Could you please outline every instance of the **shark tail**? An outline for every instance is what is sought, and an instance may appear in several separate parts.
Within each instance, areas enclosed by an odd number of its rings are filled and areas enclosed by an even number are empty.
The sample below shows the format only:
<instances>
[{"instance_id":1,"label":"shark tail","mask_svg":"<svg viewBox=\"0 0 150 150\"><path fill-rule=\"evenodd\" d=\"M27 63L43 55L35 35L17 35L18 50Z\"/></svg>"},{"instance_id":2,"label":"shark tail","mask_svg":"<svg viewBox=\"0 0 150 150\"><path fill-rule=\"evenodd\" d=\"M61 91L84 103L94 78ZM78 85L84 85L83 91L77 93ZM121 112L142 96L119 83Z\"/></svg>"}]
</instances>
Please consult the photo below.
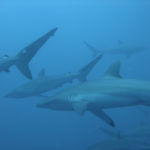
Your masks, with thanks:
<instances>
[{"instance_id":1,"label":"shark tail","mask_svg":"<svg viewBox=\"0 0 150 150\"><path fill-rule=\"evenodd\" d=\"M82 68L79 70L77 77L81 82L85 82L87 79L86 80L87 76L93 68L98 62L102 57L102 55L100 55L98 56L86 65Z\"/></svg>"},{"instance_id":2,"label":"shark tail","mask_svg":"<svg viewBox=\"0 0 150 150\"><path fill-rule=\"evenodd\" d=\"M90 49L93 54L93 57L97 56L100 52L100 51L93 46L88 43L89 42L84 41L84 43L89 49L89 51Z\"/></svg>"},{"instance_id":3,"label":"shark tail","mask_svg":"<svg viewBox=\"0 0 150 150\"><path fill-rule=\"evenodd\" d=\"M28 65L31 60L35 55L38 51L46 42L51 36L55 36L54 35L57 30L57 28L55 28L51 30L47 33L32 43L23 49L17 54L16 59L17 60L15 64L16 66L22 74L26 77L30 79L32 79L32 74L30 70Z\"/></svg>"}]
</instances>

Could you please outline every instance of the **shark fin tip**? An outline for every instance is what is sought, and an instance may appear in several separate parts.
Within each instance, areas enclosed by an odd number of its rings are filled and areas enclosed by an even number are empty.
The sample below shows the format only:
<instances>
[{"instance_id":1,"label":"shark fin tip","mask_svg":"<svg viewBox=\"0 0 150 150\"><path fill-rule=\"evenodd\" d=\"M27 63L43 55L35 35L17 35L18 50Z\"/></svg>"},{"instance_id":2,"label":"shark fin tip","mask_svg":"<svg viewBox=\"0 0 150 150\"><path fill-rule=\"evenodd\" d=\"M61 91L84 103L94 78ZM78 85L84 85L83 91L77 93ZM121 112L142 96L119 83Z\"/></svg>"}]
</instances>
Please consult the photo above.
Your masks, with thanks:
<instances>
[{"instance_id":1,"label":"shark fin tip","mask_svg":"<svg viewBox=\"0 0 150 150\"><path fill-rule=\"evenodd\" d=\"M109 124L113 127L115 127L116 126L114 122L113 121Z\"/></svg>"},{"instance_id":2,"label":"shark fin tip","mask_svg":"<svg viewBox=\"0 0 150 150\"><path fill-rule=\"evenodd\" d=\"M120 74L120 68L121 62L119 61L117 61L111 65L107 70L104 75L107 76L111 76L120 78L121 77Z\"/></svg>"}]
</instances>

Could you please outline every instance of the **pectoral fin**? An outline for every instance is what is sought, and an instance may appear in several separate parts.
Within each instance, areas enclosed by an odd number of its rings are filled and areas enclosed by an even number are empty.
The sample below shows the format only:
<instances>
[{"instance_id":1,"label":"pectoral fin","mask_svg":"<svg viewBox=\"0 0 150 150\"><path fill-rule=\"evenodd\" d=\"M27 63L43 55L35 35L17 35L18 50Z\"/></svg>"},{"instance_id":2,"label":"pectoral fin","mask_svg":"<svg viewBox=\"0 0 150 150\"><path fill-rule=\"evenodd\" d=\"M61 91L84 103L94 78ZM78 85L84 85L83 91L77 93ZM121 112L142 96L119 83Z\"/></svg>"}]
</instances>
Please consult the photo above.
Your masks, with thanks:
<instances>
[{"instance_id":1,"label":"pectoral fin","mask_svg":"<svg viewBox=\"0 0 150 150\"><path fill-rule=\"evenodd\" d=\"M72 104L74 111L76 111L78 114L83 115L86 110L87 106L87 102L75 102L74 104L73 102L73 106Z\"/></svg>"},{"instance_id":2,"label":"pectoral fin","mask_svg":"<svg viewBox=\"0 0 150 150\"><path fill-rule=\"evenodd\" d=\"M102 110L98 108L95 107L93 108L89 111L101 119L106 123L112 126L113 128L115 125L115 124L113 120Z\"/></svg>"}]
</instances>

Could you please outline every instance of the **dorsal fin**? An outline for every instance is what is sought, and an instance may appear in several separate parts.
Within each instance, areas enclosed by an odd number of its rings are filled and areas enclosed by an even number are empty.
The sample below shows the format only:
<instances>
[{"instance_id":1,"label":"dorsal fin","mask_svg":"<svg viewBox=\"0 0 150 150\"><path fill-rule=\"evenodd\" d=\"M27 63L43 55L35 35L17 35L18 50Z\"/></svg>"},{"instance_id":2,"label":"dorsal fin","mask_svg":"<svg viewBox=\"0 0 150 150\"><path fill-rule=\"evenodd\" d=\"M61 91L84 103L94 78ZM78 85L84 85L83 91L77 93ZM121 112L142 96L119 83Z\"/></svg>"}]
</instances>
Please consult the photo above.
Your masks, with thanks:
<instances>
[{"instance_id":1,"label":"dorsal fin","mask_svg":"<svg viewBox=\"0 0 150 150\"><path fill-rule=\"evenodd\" d=\"M104 74L104 76L110 76L114 77L121 78L120 73L120 61L116 61L118 62L113 63L107 70Z\"/></svg>"},{"instance_id":2,"label":"dorsal fin","mask_svg":"<svg viewBox=\"0 0 150 150\"><path fill-rule=\"evenodd\" d=\"M45 76L45 69L44 68L39 72L38 77L40 78Z\"/></svg>"},{"instance_id":3,"label":"dorsal fin","mask_svg":"<svg viewBox=\"0 0 150 150\"><path fill-rule=\"evenodd\" d=\"M17 63L16 66L22 74L28 78L28 79L32 79L32 74L28 65L29 64L23 63Z\"/></svg>"}]
</instances>

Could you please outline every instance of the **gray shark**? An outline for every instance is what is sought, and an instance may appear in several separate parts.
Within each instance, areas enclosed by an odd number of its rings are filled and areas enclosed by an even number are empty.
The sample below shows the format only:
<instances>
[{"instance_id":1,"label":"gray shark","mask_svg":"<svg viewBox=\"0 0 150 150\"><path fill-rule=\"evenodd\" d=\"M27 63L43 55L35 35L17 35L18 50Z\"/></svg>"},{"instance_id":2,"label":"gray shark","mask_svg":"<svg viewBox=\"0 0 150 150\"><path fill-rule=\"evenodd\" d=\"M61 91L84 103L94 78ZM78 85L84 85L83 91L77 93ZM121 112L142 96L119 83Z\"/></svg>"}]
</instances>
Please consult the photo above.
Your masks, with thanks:
<instances>
[{"instance_id":1,"label":"gray shark","mask_svg":"<svg viewBox=\"0 0 150 150\"><path fill-rule=\"evenodd\" d=\"M112 120L103 110L104 109L123 107L127 106L142 105L150 105L150 82L146 81L139 80L125 79L122 78L119 73L120 71L120 62L118 61L111 65L105 73L104 76L101 77L97 80L85 82L71 88L66 89L48 98L40 104L37 105L37 107L44 108L52 109L54 110L75 111L79 113L80 115L84 114L84 112L88 111L92 113L98 117L102 119L107 123L112 126L114 126L114 122Z\"/></svg>"},{"instance_id":2,"label":"gray shark","mask_svg":"<svg viewBox=\"0 0 150 150\"><path fill-rule=\"evenodd\" d=\"M86 149L88 150L150 150L150 145L144 142L137 141L133 140L125 139L109 139L111 140L106 140L99 142L98 143L91 146Z\"/></svg>"},{"instance_id":3,"label":"gray shark","mask_svg":"<svg viewBox=\"0 0 150 150\"><path fill-rule=\"evenodd\" d=\"M32 74L30 70L28 65L31 60L35 55L38 51L45 43L50 37L54 35L57 29L58 28L55 28L53 29L35 41L21 50L16 56L12 57L8 57L8 55L4 55L6 56L0 58L0 72L9 72L9 68L14 65L15 65L24 76L30 79L32 79Z\"/></svg>"},{"instance_id":4,"label":"gray shark","mask_svg":"<svg viewBox=\"0 0 150 150\"><path fill-rule=\"evenodd\" d=\"M93 46L90 44L86 42L84 42L87 47L92 51L93 55L93 57L94 57L101 53L102 54L122 54L127 56L128 59L131 55L132 55L136 53L142 52L148 49L149 48L134 46L123 46L123 43L120 41L118 41L119 43L118 47L114 48L104 49L100 48L102 49L98 49Z\"/></svg>"},{"instance_id":5,"label":"gray shark","mask_svg":"<svg viewBox=\"0 0 150 150\"><path fill-rule=\"evenodd\" d=\"M23 98L33 96L43 96L39 94L41 94L57 88L62 86L64 83L71 82L76 78L80 80L82 82L86 81L86 77L88 74L97 63L102 57L102 54L94 59L86 65L77 73L72 74L70 73L60 75L50 76L46 76L45 74L45 70L43 70L39 73L39 77L36 79L28 82L23 85L22 85L16 89L6 95L7 98Z\"/></svg>"}]
</instances>

